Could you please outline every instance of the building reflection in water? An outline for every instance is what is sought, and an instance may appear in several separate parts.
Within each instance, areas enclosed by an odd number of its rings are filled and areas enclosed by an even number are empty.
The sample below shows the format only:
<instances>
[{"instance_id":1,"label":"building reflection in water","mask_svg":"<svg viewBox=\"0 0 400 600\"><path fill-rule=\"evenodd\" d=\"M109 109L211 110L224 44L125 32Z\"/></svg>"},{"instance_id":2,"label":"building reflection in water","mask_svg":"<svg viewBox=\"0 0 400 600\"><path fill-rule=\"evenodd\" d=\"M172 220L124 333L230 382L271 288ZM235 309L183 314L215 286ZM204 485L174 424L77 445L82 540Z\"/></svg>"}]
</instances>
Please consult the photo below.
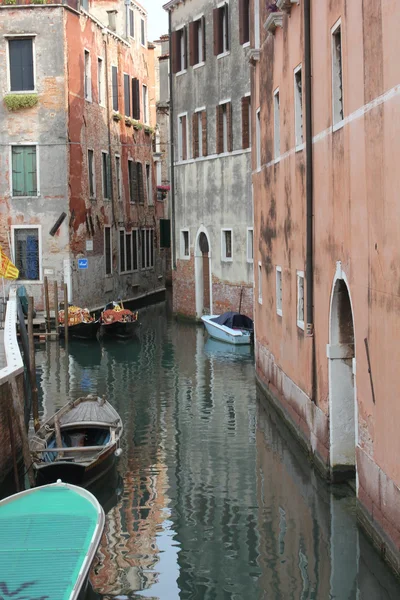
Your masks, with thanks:
<instances>
[{"instance_id":1,"label":"building reflection in water","mask_svg":"<svg viewBox=\"0 0 400 600\"><path fill-rule=\"evenodd\" d=\"M108 476L95 492L108 510L105 530L91 578L97 598L109 599L119 596L165 600L213 600L348 599L394 600L400 598L400 588L356 526L353 494L342 487L332 491L310 468L307 460L273 412L257 399L252 351L248 348L234 349L207 338L202 327L177 322L166 317L165 304L140 311L141 326L138 339L127 342L88 345L71 342L68 353L57 344L50 344L38 352L37 364L41 393L41 415L50 415L68 400L89 392L106 396L124 419L123 453L118 466L120 480Z\"/></svg>"}]
</instances>

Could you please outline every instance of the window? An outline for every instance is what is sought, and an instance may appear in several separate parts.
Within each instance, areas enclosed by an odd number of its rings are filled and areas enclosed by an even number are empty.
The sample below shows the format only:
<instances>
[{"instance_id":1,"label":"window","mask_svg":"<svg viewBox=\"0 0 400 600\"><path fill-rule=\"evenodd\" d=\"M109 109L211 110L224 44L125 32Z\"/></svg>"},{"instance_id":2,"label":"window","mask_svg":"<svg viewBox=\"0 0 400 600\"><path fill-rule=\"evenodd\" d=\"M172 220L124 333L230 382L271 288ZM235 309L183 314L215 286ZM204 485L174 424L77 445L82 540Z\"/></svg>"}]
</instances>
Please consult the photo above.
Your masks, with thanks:
<instances>
[{"instance_id":1,"label":"window","mask_svg":"<svg viewBox=\"0 0 400 600\"><path fill-rule=\"evenodd\" d=\"M84 53L84 91L85 99L89 101L93 100L92 99L91 80L91 66L90 55L89 51L85 50Z\"/></svg>"},{"instance_id":2,"label":"window","mask_svg":"<svg viewBox=\"0 0 400 600\"><path fill-rule=\"evenodd\" d=\"M233 148L232 147L232 116L231 101L219 104L217 108L217 153L231 152Z\"/></svg>"},{"instance_id":3,"label":"window","mask_svg":"<svg viewBox=\"0 0 400 600\"><path fill-rule=\"evenodd\" d=\"M148 123L148 90L146 85L142 85L142 92L143 112L143 119L144 123Z\"/></svg>"},{"instance_id":4,"label":"window","mask_svg":"<svg viewBox=\"0 0 400 600\"><path fill-rule=\"evenodd\" d=\"M294 84L295 106L295 126L296 146L299 146L303 144L303 110L302 87L302 70L300 66L295 70L294 77Z\"/></svg>"},{"instance_id":5,"label":"window","mask_svg":"<svg viewBox=\"0 0 400 600\"><path fill-rule=\"evenodd\" d=\"M133 271L137 271L139 267L139 251L138 244L139 238L137 229L133 229L132 232L132 243L133 259L132 268L133 266Z\"/></svg>"},{"instance_id":6,"label":"window","mask_svg":"<svg viewBox=\"0 0 400 600\"><path fill-rule=\"evenodd\" d=\"M10 82L10 91L33 91L35 88L35 79L33 53L33 38L17 38L8 40L9 58Z\"/></svg>"},{"instance_id":7,"label":"window","mask_svg":"<svg viewBox=\"0 0 400 600\"><path fill-rule=\"evenodd\" d=\"M202 17L194 21L189 24L190 50L190 65L193 66L201 64L205 62L206 48L205 25L205 18L203 15Z\"/></svg>"},{"instance_id":8,"label":"window","mask_svg":"<svg viewBox=\"0 0 400 600\"><path fill-rule=\"evenodd\" d=\"M121 165L120 156L116 154L115 159L116 174L117 192L117 196L118 200L122 200L121 180Z\"/></svg>"},{"instance_id":9,"label":"window","mask_svg":"<svg viewBox=\"0 0 400 600\"><path fill-rule=\"evenodd\" d=\"M189 234L189 230L185 229L186 230L181 230L181 242L180 255L182 259L186 259L190 258Z\"/></svg>"},{"instance_id":10,"label":"window","mask_svg":"<svg viewBox=\"0 0 400 600\"><path fill-rule=\"evenodd\" d=\"M130 203L137 203L144 204L144 196L143 177L142 164L139 162L135 162L130 159L128 161L129 192Z\"/></svg>"},{"instance_id":11,"label":"window","mask_svg":"<svg viewBox=\"0 0 400 600\"><path fill-rule=\"evenodd\" d=\"M239 0L239 34L240 44L244 45L250 42L250 0Z\"/></svg>"},{"instance_id":12,"label":"window","mask_svg":"<svg viewBox=\"0 0 400 600\"><path fill-rule=\"evenodd\" d=\"M81 6L84 10L88 11L89 9L89 0L82 0L81 2Z\"/></svg>"},{"instance_id":13,"label":"window","mask_svg":"<svg viewBox=\"0 0 400 600\"><path fill-rule=\"evenodd\" d=\"M224 261L228 261L226 262L232 261L232 229L223 229L222 232L222 245L221 260Z\"/></svg>"},{"instance_id":14,"label":"window","mask_svg":"<svg viewBox=\"0 0 400 600\"><path fill-rule=\"evenodd\" d=\"M105 97L104 88L104 76L103 63L103 59L99 57L98 60L98 100L99 104L104 104Z\"/></svg>"},{"instance_id":15,"label":"window","mask_svg":"<svg viewBox=\"0 0 400 600\"><path fill-rule=\"evenodd\" d=\"M203 107L202 109L197 109L193 115L193 119L192 123L193 127L193 158L197 158L205 156L207 154L206 141L207 141L206 130L207 123L206 122L206 111Z\"/></svg>"},{"instance_id":16,"label":"window","mask_svg":"<svg viewBox=\"0 0 400 600\"><path fill-rule=\"evenodd\" d=\"M103 151L102 154L102 177L103 199L111 199L111 180L109 156L108 153Z\"/></svg>"},{"instance_id":17,"label":"window","mask_svg":"<svg viewBox=\"0 0 400 600\"><path fill-rule=\"evenodd\" d=\"M112 66L112 106L114 111L118 112L118 71L116 66Z\"/></svg>"},{"instance_id":18,"label":"window","mask_svg":"<svg viewBox=\"0 0 400 600\"><path fill-rule=\"evenodd\" d=\"M259 304L262 304L262 265L260 261L258 264L258 300Z\"/></svg>"},{"instance_id":19,"label":"window","mask_svg":"<svg viewBox=\"0 0 400 600\"><path fill-rule=\"evenodd\" d=\"M25 197L38 196L37 173L37 148L33 145L28 145L26 146L12 146L11 150L12 158L12 196L17 197Z\"/></svg>"},{"instance_id":20,"label":"window","mask_svg":"<svg viewBox=\"0 0 400 600\"><path fill-rule=\"evenodd\" d=\"M127 233L125 234L126 252L126 271L128 272L132 271L132 235Z\"/></svg>"},{"instance_id":21,"label":"window","mask_svg":"<svg viewBox=\"0 0 400 600\"><path fill-rule=\"evenodd\" d=\"M119 246L120 269L120 273L124 273L126 271L125 254L126 256L125 247L125 231L120 229Z\"/></svg>"},{"instance_id":22,"label":"window","mask_svg":"<svg viewBox=\"0 0 400 600\"><path fill-rule=\"evenodd\" d=\"M150 164L146 164L146 184L147 202L149 206L154 204L153 203L153 199L152 180L151 166Z\"/></svg>"},{"instance_id":23,"label":"window","mask_svg":"<svg viewBox=\"0 0 400 600\"><path fill-rule=\"evenodd\" d=\"M136 78L132 78L132 117L137 120L140 120L140 103L139 80Z\"/></svg>"},{"instance_id":24,"label":"window","mask_svg":"<svg viewBox=\"0 0 400 600\"><path fill-rule=\"evenodd\" d=\"M242 148L247 150L250 146L251 136L251 100L250 96L246 96L242 98Z\"/></svg>"},{"instance_id":25,"label":"window","mask_svg":"<svg viewBox=\"0 0 400 600\"><path fill-rule=\"evenodd\" d=\"M14 228L14 246L15 264L19 271L19 280L40 281L40 258L39 235L39 228L22 228Z\"/></svg>"},{"instance_id":26,"label":"window","mask_svg":"<svg viewBox=\"0 0 400 600\"><path fill-rule=\"evenodd\" d=\"M104 245L105 267L105 272L106 276L112 274L112 256L111 233L111 227L105 225L104 230Z\"/></svg>"},{"instance_id":27,"label":"window","mask_svg":"<svg viewBox=\"0 0 400 600\"><path fill-rule=\"evenodd\" d=\"M278 315L282 317L282 272L281 267L276 267L276 310Z\"/></svg>"},{"instance_id":28,"label":"window","mask_svg":"<svg viewBox=\"0 0 400 600\"><path fill-rule=\"evenodd\" d=\"M154 229L141 229L141 268L145 269L154 268Z\"/></svg>"},{"instance_id":29,"label":"window","mask_svg":"<svg viewBox=\"0 0 400 600\"><path fill-rule=\"evenodd\" d=\"M90 149L88 149L88 167L89 189L89 195L90 199L94 199L96 194L95 193L95 178L94 155L94 151Z\"/></svg>"},{"instance_id":30,"label":"window","mask_svg":"<svg viewBox=\"0 0 400 600\"><path fill-rule=\"evenodd\" d=\"M160 248L171 248L171 224L170 219L161 219L159 220L160 226Z\"/></svg>"},{"instance_id":31,"label":"window","mask_svg":"<svg viewBox=\"0 0 400 600\"><path fill-rule=\"evenodd\" d=\"M124 106L125 116L131 117L130 89L130 77L128 74L124 74Z\"/></svg>"},{"instance_id":32,"label":"window","mask_svg":"<svg viewBox=\"0 0 400 600\"><path fill-rule=\"evenodd\" d=\"M298 270L297 275L297 326L304 330L304 272L299 272Z\"/></svg>"},{"instance_id":33,"label":"window","mask_svg":"<svg viewBox=\"0 0 400 600\"><path fill-rule=\"evenodd\" d=\"M255 40L254 44L257 51L260 47L260 0L254 0L254 32Z\"/></svg>"},{"instance_id":34,"label":"window","mask_svg":"<svg viewBox=\"0 0 400 600\"><path fill-rule=\"evenodd\" d=\"M145 40L146 42L145 33L145 23L144 19L141 19L141 43L144 47L145 45Z\"/></svg>"},{"instance_id":35,"label":"window","mask_svg":"<svg viewBox=\"0 0 400 600\"><path fill-rule=\"evenodd\" d=\"M134 26L134 12L132 8L130 8L129 11L129 33L130 37L134 38L135 27Z\"/></svg>"},{"instance_id":36,"label":"window","mask_svg":"<svg viewBox=\"0 0 400 600\"><path fill-rule=\"evenodd\" d=\"M247 231L247 262L252 263L253 263L253 254L254 250L253 245L253 228L248 228Z\"/></svg>"},{"instance_id":37,"label":"window","mask_svg":"<svg viewBox=\"0 0 400 600\"><path fill-rule=\"evenodd\" d=\"M340 123L343 119L344 114L343 109L343 90L342 67L342 52L341 29L341 24L339 23L332 33L332 90L333 98L332 96L333 110L333 125Z\"/></svg>"},{"instance_id":38,"label":"window","mask_svg":"<svg viewBox=\"0 0 400 600\"><path fill-rule=\"evenodd\" d=\"M162 165L161 161L157 161L156 164L156 176L157 186L163 185L162 184Z\"/></svg>"},{"instance_id":39,"label":"window","mask_svg":"<svg viewBox=\"0 0 400 600\"><path fill-rule=\"evenodd\" d=\"M256 159L257 163L256 166L257 170L261 170L261 126L260 113L260 109L258 109L256 113Z\"/></svg>"},{"instance_id":40,"label":"window","mask_svg":"<svg viewBox=\"0 0 400 600\"><path fill-rule=\"evenodd\" d=\"M187 69L187 31L186 26L173 32L172 33L172 69L174 74L182 72Z\"/></svg>"},{"instance_id":41,"label":"window","mask_svg":"<svg viewBox=\"0 0 400 600\"><path fill-rule=\"evenodd\" d=\"M280 157L280 102L279 89L274 94L274 155L276 159Z\"/></svg>"},{"instance_id":42,"label":"window","mask_svg":"<svg viewBox=\"0 0 400 600\"><path fill-rule=\"evenodd\" d=\"M187 160L187 115L180 115L178 118L178 157L180 161Z\"/></svg>"},{"instance_id":43,"label":"window","mask_svg":"<svg viewBox=\"0 0 400 600\"><path fill-rule=\"evenodd\" d=\"M229 51L229 7L228 3L224 3L224 4L214 9L214 54L219 55L223 54Z\"/></svg>"}]
</instances>

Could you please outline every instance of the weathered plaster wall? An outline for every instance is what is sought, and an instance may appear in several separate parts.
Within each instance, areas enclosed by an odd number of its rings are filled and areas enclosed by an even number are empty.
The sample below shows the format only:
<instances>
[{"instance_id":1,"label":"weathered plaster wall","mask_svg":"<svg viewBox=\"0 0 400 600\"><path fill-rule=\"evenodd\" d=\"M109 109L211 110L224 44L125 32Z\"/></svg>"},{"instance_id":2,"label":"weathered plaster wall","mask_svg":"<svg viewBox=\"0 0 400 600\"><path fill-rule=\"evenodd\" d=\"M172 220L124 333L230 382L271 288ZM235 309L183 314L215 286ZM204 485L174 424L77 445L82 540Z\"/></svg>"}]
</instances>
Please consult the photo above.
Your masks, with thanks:
<instances>
[{"instance_id":1,"label":"weathered plaster wall","mask_svg":"<svg viewBox=\"0 0 400 600\"><path fill-rule=\"evenodd\" d=\"M177 149L178 115L187 112L188 140L188 160L175 165L175 240L177 252L177 271L174 275L175 288L174 299L174 310L187 314L189 309L182 301L182 286L186 285L184 280L186 271L180 254L181 229L189 229L191 257L198 252L195 243L200 226L204 226L208 230L210 241L211 269L213 282L224 288L214 310L220 309L224 305L236 311L240 305L236 299L239 295L241 286L248 287L252 296L253 264L247 261L247 228L253 225L251 185L251 151L242 150L242 116L241 99L250 92L249 49L239 44L239 27L238 2L230 2L230 54L218 59L214 54L213 29L213 15L214 1L191 0L177 6L172 12L172 30L191 21L200 14L204 14L206 25L206 58L204 66L198 68L188 67L186 73L173 76L175 146ZM232 107L233 152L216 155L216 108L223 100L231 100ZM207 107L207 145L208 157L192 159L192 116L196 108ZM221 261L221 228L232 228L232 262ZM252 298L247 312L252 315ZM228 290L230 286L237 288L235 293ZM230 302L230 295L235 298L234 302ZM215 298L220 290L215 288ZM174 160L179 160L176 151ZM195 315L190 307L190 315Z\"/></svg>"},{"instance_id":2,"label":"weathered plaster wall","mask_svg":"<svg viewBox=\"0 0 400 600\"><path fill-rule=\"evenodd\" d=\"M40 228L41 254L41 280L46 269L50 279L63 280L64 259L69 257L68 238L68 227L66 220L53 238L48 233L62 212L68 212L68 176L66 167L68 151L67 138L67 123L64 66L63 19L63 8L35 6L18 8L0 7L0 94L1 100L8 91L7 35L18 34L35 34L35 54L36 87L39 99L38 104L32 108L9 112L2 100L0 105L0 244L10 256L9 239L12 226L36 225ZM12 198L11 145L24 144L37 144L38 162L38 197ZM28 293L34 296L36 308L43 308L43 287L41 282L22 283L26 285Z\"/></svg>"}]
</instances>

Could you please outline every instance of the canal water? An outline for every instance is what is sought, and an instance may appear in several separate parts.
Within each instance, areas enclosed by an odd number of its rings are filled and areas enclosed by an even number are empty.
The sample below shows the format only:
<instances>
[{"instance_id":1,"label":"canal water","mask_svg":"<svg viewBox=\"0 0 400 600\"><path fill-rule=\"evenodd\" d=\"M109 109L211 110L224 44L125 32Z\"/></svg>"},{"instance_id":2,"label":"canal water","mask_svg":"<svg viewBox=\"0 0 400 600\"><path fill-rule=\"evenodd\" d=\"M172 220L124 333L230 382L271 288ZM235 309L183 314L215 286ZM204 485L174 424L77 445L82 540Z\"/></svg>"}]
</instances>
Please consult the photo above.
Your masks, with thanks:
<instances>
[{"instance_id":1,"label":"canal water","mask_svg":"<svg viewBox=\"0 0 400 600\"><path fill-rule=\"evenodd\" d=\"M104 394L124 419L123 451L117 469L94 489L107 513L106 528L91 577L95 599L223 600L334 599L392 600L400 598L400 586L356 525L354 496L349 487L329 488L310 467L306 459L275 414L256 393L252 351L233 348L208 339L202 327L174 321L165 303L139 311L141 325L137 339L127 342L88 343L70 342L68 353L54 342L36 353L42 417L50 415L67 401L87 393Z\"/></svg>"}]
</instances>

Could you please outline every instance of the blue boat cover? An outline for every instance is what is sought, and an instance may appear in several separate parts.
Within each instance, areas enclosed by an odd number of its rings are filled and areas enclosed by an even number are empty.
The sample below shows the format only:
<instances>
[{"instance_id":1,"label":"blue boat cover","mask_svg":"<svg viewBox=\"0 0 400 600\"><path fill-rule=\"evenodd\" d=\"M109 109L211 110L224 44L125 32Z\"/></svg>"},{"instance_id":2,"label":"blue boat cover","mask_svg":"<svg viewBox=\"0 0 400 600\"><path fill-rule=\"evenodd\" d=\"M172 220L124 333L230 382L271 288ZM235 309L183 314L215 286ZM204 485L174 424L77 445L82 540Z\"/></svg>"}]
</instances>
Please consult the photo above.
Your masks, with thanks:
<instances>
[{"instance_id":1,"label":"blue boat cover","mask_svg":"<svg viewBox=\"0 0 400 600\"><path fill-rule=\"evenodd\" d=\"M222 325L226 326L232 329L240 329L253 330L253 322L250 318L245 315L235 312L227 312L222 315L210 320Z\"/></svg>"}]
</instances>

